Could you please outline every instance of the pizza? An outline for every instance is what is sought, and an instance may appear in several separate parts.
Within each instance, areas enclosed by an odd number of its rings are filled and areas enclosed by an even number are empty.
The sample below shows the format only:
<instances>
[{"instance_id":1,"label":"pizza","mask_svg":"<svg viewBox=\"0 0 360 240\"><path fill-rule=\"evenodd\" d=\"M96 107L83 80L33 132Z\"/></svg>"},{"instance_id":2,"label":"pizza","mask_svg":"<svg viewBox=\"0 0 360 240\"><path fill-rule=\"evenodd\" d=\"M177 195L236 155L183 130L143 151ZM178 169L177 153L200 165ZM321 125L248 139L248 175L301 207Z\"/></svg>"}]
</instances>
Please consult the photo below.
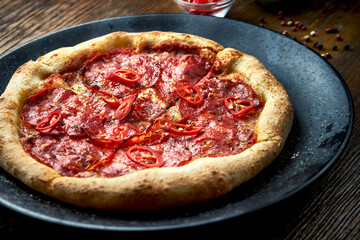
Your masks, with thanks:
<instances>
[{"instance_id":1,"label":"pizza","mask_svg":"<svg viewBox=\"0 0 360 240\"><path fill-rule=\"evenodd\" d=\"M156 210L204 202L224 195L256 176L276 158L283 148L293 122L293 108L288 94L285 89L258 59L241 51L223 46L212 40L190 34L171 32L152 31L135 33L115 32L85 41L74 46L57 49L19 67L13 75L0 99L0 164L4 170L33 190L62 202L85 208L124 210Z\"/></svg>"}]
</instances>

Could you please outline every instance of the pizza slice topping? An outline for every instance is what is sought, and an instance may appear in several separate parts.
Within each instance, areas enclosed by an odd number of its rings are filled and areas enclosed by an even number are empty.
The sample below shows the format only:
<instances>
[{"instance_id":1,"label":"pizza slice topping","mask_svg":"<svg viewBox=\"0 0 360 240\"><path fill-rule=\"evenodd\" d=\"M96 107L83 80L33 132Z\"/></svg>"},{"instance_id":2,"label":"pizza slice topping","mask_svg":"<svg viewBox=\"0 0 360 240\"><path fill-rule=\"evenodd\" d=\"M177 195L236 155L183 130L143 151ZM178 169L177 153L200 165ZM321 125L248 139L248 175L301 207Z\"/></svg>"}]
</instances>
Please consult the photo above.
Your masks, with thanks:
<instances>
[{"instance_id":1,"label":"pizza slice topping","mask_svg":"<svg viewBox=\"0 0 360 240\"><path fill-rule=\"evenodd\" d=\"M36 125L35 129L39 131L47 130L53 128L60 120L62 116L61 112L57 111L53 111L43 119L40 123Z\"/></svg>"},{"instance_id":2,"label":"pizza slice topping","mask_svg":"<svg viewBox=\"0 0 360 240\"><path fill-rule=\"evenodd\" d=\"M202 105L204 101L203 97L198 88L192 85L186 85L182 86L176 90L177 96L189 104L193 106L200 106Z\"/></svg>"},{"instance_id":3,"label":"pizza slice topping","mask_svg":"<svg viewBox=\"0 0 360 240\"><path fill-rule=\"evenodd\" d=\"M109 80L122 83L125 84L133 84L140 80L140 75L132 71L128 70L125 70L119 69L110 73L108 77Z\"/></svg>"},{"instance_id":4,"label":"pizza slice topping","mask_svg":"<svg viewBox=\"0 0 360 240\"><path fill-rule=\"evenodd\" d=\"M224 103L226 107L229 111L232 114L237 117L242 117L244 116L250 111L254 108L254 104L252 100L246 99L239 99L239 97L231 96L225 98Z\"/></svg>"},{"instance_id":5,"label":"pizza slice topping","mask_svg":"<svg viewBox=\"0 0 360 240\"><path fill-rule=\"evenodd\" d=\"M130 96L122 100L122 101L117 108L113 115L113 119L123 120L129 113L137 96L137 94L134 94Z\"/></svg>"},{"instance_id":6,"label":"pizza slice topping","mask_svg":"<svg viewBox=\"0 0 360 240\"><path fill-rule=\"evenodd\" d=\"M155 151L149 147L138 145L133 145L127 149L126 154L129 158L131 160L134 162L139 164L147 168L156 167L160 167L164 164L163 163L161 156Z\"/></svg>"},{"instance_id":7,"label":"pizza slice topping","mask_svg":"<svg viewBox=\"0 0 360 240\"><path fill-rule=\"evenodd\" d=\"M165 130L169 132L174 134L187 136L190 135L195 135L201 132L202 128L200 127L194 127L190 124L184 125L186 124L175 123L167 122L164 127Z\"/></svg>"},{"instance_id":8,"label":"pizza slice topping","mask_svg":"<svg viewBox=\"0 0 360 240\"><path fill-rule=\"evenodd\" d=\"M87 91L75 92L60 85L54 85L52 78L44 82L47 87L31 96L22 109L24 149L33 157L64 175L81 177L94 176L113 177L128 174L145 168L162 167L181 167L200 157L210 157L225 156L240 153L256 142L256 135L253 130L258 116L249 112L259 113L263 107L254 91L240 79L230 79L221 76L221 72L216 71L217 75L211 74L218 64L211 60L192 53L194 48L179 47L172 46L171 51L165 51L161 48L148 49L141 54L130 48L119 49L98 55L87 61L78 72L64 73L55 79L73 84L78 76Z\"/></svg>"}]
</instances>

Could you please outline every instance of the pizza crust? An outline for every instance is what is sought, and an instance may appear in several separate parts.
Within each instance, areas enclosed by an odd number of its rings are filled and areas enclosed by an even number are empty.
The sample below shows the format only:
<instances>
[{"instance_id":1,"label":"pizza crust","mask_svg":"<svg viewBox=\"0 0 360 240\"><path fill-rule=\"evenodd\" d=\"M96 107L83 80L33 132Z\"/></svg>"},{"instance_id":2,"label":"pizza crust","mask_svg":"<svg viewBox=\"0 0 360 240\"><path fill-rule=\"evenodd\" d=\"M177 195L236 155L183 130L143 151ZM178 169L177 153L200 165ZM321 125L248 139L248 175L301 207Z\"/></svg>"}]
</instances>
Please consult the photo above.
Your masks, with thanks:
<instances>
[{"instance_id":1,"label":"pizza crust","mask_svg":"<svg viewBox=\"0 0 360 240\"><path fill-rule=\"evenodd\" d=\"M23 65L15 72L0 100L0 165L9 173L33 189L59 200L79 206L89 208L127 210L161 209L206 201L221 196L254 177L273 161L279 154L283 147L291 127L293 116L293 110L289 96L283 87L258 59L234 49L226 48L210 40L188 34L156 31L157 32L135 33L116 32L81 43L75 46L58 49ZM165 44L171 42L177 42L183 44L203 46L202 50L196 54L218 58L222 68L226 69L226 76L230 78L237 74L247 83L251 86L265 104L257 123L255 130L258 136L258 142L250 148L239 154L226 157L202 158L184 166L175 168L150 168L119 177L109 178L98 178L94 177L84 178L68 177L62 176L54 170L38 162L27 155L23 149L19 133L21 121L20 116L21 109L25 101L31 94L40 89L45 78L52 73L59 73L72 69L79 68L84 61L96 55L116 48L133 46L140 52L148 46Z\"/></svg>"}]
</instances>

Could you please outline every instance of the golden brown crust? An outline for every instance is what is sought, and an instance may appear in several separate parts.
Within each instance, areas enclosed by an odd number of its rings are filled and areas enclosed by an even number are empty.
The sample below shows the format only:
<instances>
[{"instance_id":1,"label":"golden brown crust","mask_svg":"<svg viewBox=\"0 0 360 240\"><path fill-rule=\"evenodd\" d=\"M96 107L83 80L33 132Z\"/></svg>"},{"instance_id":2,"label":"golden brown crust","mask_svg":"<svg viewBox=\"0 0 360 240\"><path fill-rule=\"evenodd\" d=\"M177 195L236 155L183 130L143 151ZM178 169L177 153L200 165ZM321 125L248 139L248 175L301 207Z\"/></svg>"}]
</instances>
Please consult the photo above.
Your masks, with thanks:
<instances>
[{"instance_id":1,"label":"golden brown crust","mask_svg":"<svg viewBox=\"0 0 360 240\"><path fill-rule=\"evenodd\" d=\"M0 164L4 169L33 189L58 199L78 206L103 209L121 209L125 210L140 209L160 209L205 201L225 194L255 176L275 159L283 148L285 141L290 130L293 118L293 109L288 95L283 87L265 67L262 63L253 57L234 49L224 48L215 42L188 34L163 32L130 33L116 32L70 47L59 49L45 55L20 67L11 79L7 88L0 98L0 153L1 157ZM112 178L85 178L65 177L28 156L23 149L19 133L20 123L20 112L24 102L30 94L41 88L42 83L48 75L80 67L83 61L103 52L116 48L134 46L139 52L151 45L159 45L174 41L183 44L195 45L205 47L197 54L216 57L222 68L226 68L225 75L231 79L233 75L238 75L253 88L265 105L256 126L256 132L258 136L258 142L250 148L239 154L226 157L208 158L198 159L187 165L176 168L155 168L143 170L124 176Z\"/></svg>"}]
</instances>

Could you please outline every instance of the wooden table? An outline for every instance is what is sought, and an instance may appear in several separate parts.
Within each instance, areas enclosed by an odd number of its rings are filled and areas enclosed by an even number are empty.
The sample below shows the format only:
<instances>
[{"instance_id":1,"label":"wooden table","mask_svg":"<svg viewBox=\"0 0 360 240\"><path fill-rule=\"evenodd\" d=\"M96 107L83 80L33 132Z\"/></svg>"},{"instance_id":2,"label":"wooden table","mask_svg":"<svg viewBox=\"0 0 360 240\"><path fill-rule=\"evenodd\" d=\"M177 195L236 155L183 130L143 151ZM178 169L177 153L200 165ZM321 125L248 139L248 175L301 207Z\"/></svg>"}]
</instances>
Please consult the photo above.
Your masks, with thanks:
<instances>
[{"instance_id":1,"label":"wooden table","mask_svg":"<svg viewBox=\"0 0 360 240\"><path fill-rule=\"evenodd\" d=\"M360 121L359 117L360 103L360 2L355 0L340 1L334 0L327 1L323 0L313 1L306 3L297 3L293 9L287 9L284 4L276 7L264 6L252 0L237 0L226 17L265 27L281 33L286 29L290 35L320 54L328 54L326 58L342 76L345 80L353 97L355 112L355 117L353 133L348 145L344 152L338 160L321 178L284 205L274 207L253 215L245 220L239 220L235 219L225 224L220 223L209 229L203 227L180 231L187 234L198 232L217 232L221 234L236 233L230 237L250 239L302 239L360 239L360 163L359 159L360 149L358 142L360 134ZM110 0L106 1L98 0L36 0L32 1L20 0L1 0L0 5L0 54L3 54L29 41L49 33L74 25L106 18L143 14L168 13L181 13L176 5L170 0ZM0 212L0 231L4 233L26 233L32 229L42 232L45 228L55 234L78 232L85 234L94 232L58 226L35 220L1 207ZM290 20L301 22L306 29L293 31ZM333 34L327 33L326 29L336 27L342 39ZM315 42L322 43L322 50L314 46ZM128 236L123 233L116 233L115 236ZM344 50L345 45L349 46L349 50ZM313 30L315 35L310 35ZM305 40L309 37L310 41Z\"/></svg>"}]
</instances>

